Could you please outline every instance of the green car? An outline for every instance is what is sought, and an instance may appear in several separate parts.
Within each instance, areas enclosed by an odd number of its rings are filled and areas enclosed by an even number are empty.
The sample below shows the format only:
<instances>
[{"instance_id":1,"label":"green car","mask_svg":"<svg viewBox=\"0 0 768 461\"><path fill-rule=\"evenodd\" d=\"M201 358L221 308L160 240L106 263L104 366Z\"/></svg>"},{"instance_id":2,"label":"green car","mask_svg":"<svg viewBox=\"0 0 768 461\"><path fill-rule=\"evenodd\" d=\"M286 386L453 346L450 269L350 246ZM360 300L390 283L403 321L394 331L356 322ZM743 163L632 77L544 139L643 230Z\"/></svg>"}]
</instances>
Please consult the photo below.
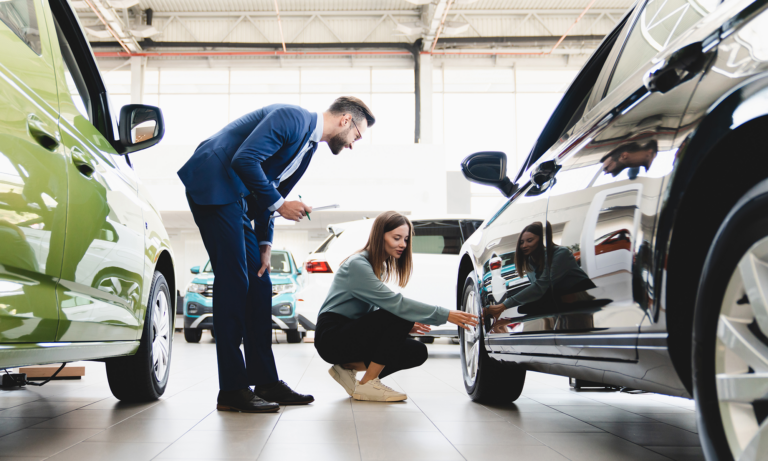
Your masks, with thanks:
<instances>
[{"instance_id":1,"label":"green car","mask_svg":"<svg viewBox=\"0 0 768 461\"><path fill-rule=\"evenodd\" d=\"M158 399L167 387L171 353L176 283L170 241L157 211L147 196L130 164L129 153L157 144L164 134L163 119L159 108L140 105L125 105L118 114L112 106L87 40L76 17L66 0L0 0L0 201L0 368L84 360L105 361L111 390L120 400L135 401Z\"/></svg>"}]
</instances>

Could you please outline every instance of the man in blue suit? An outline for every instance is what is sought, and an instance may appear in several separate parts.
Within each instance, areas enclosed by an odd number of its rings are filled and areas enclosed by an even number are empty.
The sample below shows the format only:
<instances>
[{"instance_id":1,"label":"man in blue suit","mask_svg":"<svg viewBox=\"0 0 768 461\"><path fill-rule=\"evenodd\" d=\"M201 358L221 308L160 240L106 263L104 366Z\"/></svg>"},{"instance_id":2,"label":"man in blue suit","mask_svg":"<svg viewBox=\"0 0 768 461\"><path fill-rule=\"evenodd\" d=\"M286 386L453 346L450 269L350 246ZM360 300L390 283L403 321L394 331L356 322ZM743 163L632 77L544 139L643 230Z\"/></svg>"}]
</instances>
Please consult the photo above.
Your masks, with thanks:
<instances>
[{"instance_id":1,"label":"man in blue suit","mask_svg":"<svg viewBox=\"0 0 768 461\"><path fill-rule=\"evenodd\" d=\"M311 113L298 106L279 104L264 107L233 121L197 147L193 155L178 173L186 188L187 198L195 221L199 228L215 274L213 307L220 390L217 403L217 410L252 412L275 412L280 405L310 404L315 399L310 395L298 394L279 379L271 347L271 281L268 273L274 226L272 216L275 211L287 219L300 221L311 208L299 201L285 201L287 196L306 170L319 142L326 142L334 156L355 144L375 121L370 109L357 97L339 97L324 113ZM241 341L244 345L245 361L240 350Z\"/></svg>"}]
</instances>

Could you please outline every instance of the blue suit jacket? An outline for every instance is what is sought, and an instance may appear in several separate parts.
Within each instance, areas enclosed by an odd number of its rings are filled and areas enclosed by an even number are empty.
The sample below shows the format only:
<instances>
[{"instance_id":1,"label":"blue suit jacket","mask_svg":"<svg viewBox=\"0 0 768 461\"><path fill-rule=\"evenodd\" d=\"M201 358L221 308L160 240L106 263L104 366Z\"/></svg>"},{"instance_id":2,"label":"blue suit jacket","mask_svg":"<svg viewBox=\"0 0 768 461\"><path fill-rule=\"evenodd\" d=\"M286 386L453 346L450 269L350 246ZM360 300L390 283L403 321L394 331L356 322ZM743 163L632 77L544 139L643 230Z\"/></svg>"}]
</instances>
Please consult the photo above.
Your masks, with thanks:
<instances>
[{"instance_id":1,"label":"blue suit jacket","mask_svg":"<svg viewBox=\"0 0 768 461\"><path fill-rule=\"evenodd\" d=\"M316 117L301 107L283 104L274 104L257 110L230 123L217 133L199 145L192 156L178 172L188 194L197 205L221 205L235 202L245 197L248 204L248 217L253 220L259 242L272 241L274 224L268 207L287 195L306 170L315 149L310 150L305 155L298 170L276 188L273 183L286 168L307 142L316 125Z\"/></svg>"}]
</instances>

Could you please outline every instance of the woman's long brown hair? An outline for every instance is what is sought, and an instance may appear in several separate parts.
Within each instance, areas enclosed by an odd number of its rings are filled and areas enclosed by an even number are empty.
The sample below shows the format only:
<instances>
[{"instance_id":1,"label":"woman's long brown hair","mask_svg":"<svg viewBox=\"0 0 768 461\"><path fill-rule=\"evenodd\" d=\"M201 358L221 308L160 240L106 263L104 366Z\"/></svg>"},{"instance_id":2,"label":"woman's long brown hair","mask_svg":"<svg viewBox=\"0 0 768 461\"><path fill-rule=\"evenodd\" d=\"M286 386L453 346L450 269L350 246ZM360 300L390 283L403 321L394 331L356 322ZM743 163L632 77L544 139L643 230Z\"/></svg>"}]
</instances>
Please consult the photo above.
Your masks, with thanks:
<instances>
[{"instance_id":1,"label":"woman's long brown hair","mask_svg":"<svg viewBox=\"0 0 768 461\"><path fill-rule=\"evenodd\" d=\"M368 259L376 276L384 282L395 281L401 287L406 287L413 269L412 247L413 227L410 221L400 213L393 211L386 211L375 218L368 241L362 251L368 251ZM404 225L409 227L405 250L399 259L390 256L385 249L384 234Z\"/></svg>"},{"instance_id":2,"label":"woman's long brown hair","mask_svg":"<svg viewBox=\"0 0 768 461\"><path fill-rule=\"evenodd\" d=\"M526 257L521 250L522 244L522 237L525 232L531 233L539 237L539 244L536 249L532 252L530 259L541 265L546 261L551 265L552 254L554 250L553 234L551 226L548 221L544 231L544 225L540 222L535 222L525 227L519 235L515 255L515 267L519 277L523 277L526 272L532 272L533 268L530 263L529 258ZM547 258L545 258L544 250L545 244L544 235L546 232L546 238Z\"/></svg>"}]
</instances>

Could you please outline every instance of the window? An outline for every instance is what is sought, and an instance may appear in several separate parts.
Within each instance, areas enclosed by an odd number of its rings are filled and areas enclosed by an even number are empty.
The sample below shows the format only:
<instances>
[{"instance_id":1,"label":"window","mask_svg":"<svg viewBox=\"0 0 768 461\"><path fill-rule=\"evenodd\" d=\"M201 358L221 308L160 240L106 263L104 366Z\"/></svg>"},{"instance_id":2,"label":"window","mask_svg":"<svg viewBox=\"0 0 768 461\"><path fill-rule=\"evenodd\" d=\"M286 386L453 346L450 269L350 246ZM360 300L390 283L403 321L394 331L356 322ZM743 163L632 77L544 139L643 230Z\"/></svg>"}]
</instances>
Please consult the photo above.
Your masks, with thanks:
<instances>
[{"instance_id":1,"label":"window","mask_svg":"<svg viewBox=\"0 0 768 461\"><path fill-rule=\"evenodd\" d=\"M289 261L288 254L284 252L274 252L271 254L270 269L270 273L291 273L291 266Z\"/></svg>"},{"instance_id":2,"label":"window","mask_svg":"<svg viewBox=\"0 0 768 461\"><path fill-rule=\"evenodd\" d=\"M413 223L415 233L412 245L413 253L418 254L439 254L458 255L462 244L460 228L457 221L427 221Z\"/></svg>"},{"instance_id":3,"label":"window","mask_svg":"<svg viewBox=\"0 0 768 461\"><path fill-rule=\"evenodd\" d=\"M317 249L312 252L315 253L324 253L330 249L336 241L337 240L337 236L335 234L331 234Z\"/></svg>"},{"instance_id":4,"label":"window","mask_svg":"<svg viewBox=\"0 0 768 461\"><path fill-rule=\"evenodd\" d=\"M638 17L630 34L614 70L606 95L611 92L670 43L714 9L720 0L649 0Z\"/></svg>"},{"instance_id":5,"label":"window","mask_svg":"<svg viewBox=\"0 0 768 461\"><path fill-rule=\"evenodd\" d=\"M54 19L57 35L60 46L64 64L65 77L69 92L72 97L73 103L80 113L87 119L92 120L93 111L87 86L78 66L73 53L67 40L55 17Z\"/></svg>"},{"instance_id":6,"label":"window","mask_svg":"<svg viewBox=\"0 0 768 461\"><path fill-rule=\"evenodd\" d=\"M37 54L41 54L41 44L37 18L35 9L34 0L2 0L0 3L0 19L5 24L26 44Z\"/></svg>"},{"instance_id":7,"label":"window","mask_svg":"<svg viewBox=\"0 0 768 461\"><path fill-rule=\"evenodd\" d=\"M202 272L210 273L214 272L213 271L210 261L208 261L205 266Z\"/></svg>"}]
</instances>

